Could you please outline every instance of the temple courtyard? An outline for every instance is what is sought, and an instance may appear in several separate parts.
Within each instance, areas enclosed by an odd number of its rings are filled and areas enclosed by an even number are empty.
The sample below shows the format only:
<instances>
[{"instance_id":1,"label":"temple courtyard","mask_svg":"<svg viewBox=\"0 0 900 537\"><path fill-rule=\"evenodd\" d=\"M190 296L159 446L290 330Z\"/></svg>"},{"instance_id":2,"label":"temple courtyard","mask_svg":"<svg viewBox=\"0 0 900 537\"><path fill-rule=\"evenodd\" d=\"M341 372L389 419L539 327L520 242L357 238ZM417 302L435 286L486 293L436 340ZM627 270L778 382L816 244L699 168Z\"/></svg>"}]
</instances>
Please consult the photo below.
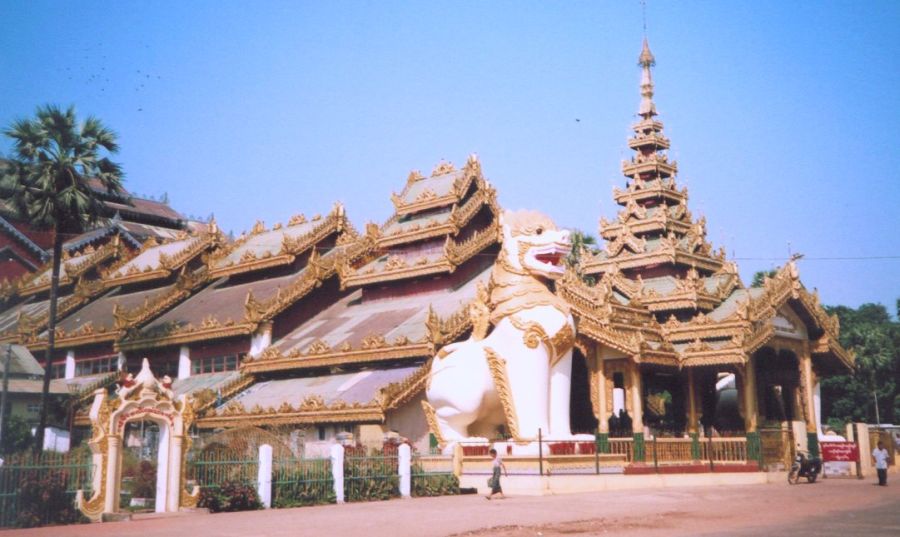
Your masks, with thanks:
<instances>
[{"instance_id":1,"label":"temple courtyard","mask_svg":"<svg viewBox=\"0 0 900 537\"><path fill-rule=\"evenodd\" d=\"M117 536L168 537L175 535L234 537L272 536L364 535L374 537L477 536L646 535L650 536L713 535L746 536L764 535L819 536L892 536L900 534L900 485L896 480L887 487L875 487L872 480L832 479L810 484L789 485L784 483L630 491L614 491L548 496L511 496L505 500L488 501L477 495L453 496L208 515L193 514L122 522L8 531L2 535L47 536Z\"/></svg>"}]
</instances>

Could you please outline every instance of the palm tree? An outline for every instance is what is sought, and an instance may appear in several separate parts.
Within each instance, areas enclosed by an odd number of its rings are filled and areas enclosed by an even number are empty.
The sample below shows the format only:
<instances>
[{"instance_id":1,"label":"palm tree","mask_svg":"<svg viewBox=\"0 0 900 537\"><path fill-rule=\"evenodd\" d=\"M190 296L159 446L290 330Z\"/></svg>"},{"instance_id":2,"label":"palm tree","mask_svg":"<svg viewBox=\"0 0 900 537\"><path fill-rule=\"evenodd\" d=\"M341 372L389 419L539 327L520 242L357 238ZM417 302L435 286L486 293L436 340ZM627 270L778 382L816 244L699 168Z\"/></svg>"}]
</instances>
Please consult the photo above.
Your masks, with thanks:
<instances>
[{"instance_id":1,"label":"palm tree","mask_svg":"<svg viewBox=\"0 0 900 537\"><path fill-rule=\"evenodd\" d=\"M48 346L46 350L40 417L34 448L36 452L42 449L47 418L48 398L55 333L60 262L63 243L66 237L83 232L99 219L103 207L97 191L102 188L109 193L121 193L122 170L119 165L109 160L103 153L117 153L116 134L95 117L90 116L80 124L77 120L74 106L64 110L54 105L39 106L34 118L15 120L3 133L12 140L13 150L3 175L3 190L9 195L8 203L18 216L35 228L53 231L52 271L49 297Z\"/></svg>"},{"instance_id":2,"label":"palm tree","mask_svg":"<svg viewBox=\"0 0 900 537\"><path fill-rule=\"evenodd\" d=\"M582 257L585 253L593 254L597 245L597 241L595 237L578 229L573 229L570 234L570 239L572 246L571 252L566 260L569 266L577 269Z\"/></svg>"}]
</instances>

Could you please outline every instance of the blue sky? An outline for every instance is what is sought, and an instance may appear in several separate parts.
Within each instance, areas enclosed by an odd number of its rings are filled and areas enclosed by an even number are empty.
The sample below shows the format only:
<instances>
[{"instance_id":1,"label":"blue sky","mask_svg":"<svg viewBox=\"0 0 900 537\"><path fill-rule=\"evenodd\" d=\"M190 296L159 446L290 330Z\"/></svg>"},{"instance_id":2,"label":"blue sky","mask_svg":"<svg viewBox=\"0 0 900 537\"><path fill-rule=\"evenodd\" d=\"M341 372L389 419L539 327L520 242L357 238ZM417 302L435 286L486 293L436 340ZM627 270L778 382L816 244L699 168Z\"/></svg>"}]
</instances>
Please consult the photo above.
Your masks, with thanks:
<instances>
[{"instance_id":1,"label":"blue sky","mask_svg":"<svg viewBox=\"0 0 900 537\"><path fill-rule=\"evenodd\" d=\"M624 185L619 162L629 154L625 141L639 101L637 60L642 35L640 1L604 2L49 2L4 0L0 10L0 125L30 114L41 103L75 104L80 114L96 114L119 133L128 188L137 194L167 195L173 207L189 215L214 215L224 228L239 233L260 218L271 224L299 212L324 213L339 199L357 226L389 217L391 191L400 191L411 168L429 172L441 158L460 164L475 151L506 208L540 208L560 224L596 233L598 217L615 215L611 187ZM648 34L655 57L656 101L695 215L706 214L711 242L738 260L744 280L800 251L807 256L799 265L805 285L818 288L824 303L855 305L876 301L893 307L900 294L899 142L892 128L900 122L900 2L670 2L648 1Z\"/></svg>"}]
</instances>

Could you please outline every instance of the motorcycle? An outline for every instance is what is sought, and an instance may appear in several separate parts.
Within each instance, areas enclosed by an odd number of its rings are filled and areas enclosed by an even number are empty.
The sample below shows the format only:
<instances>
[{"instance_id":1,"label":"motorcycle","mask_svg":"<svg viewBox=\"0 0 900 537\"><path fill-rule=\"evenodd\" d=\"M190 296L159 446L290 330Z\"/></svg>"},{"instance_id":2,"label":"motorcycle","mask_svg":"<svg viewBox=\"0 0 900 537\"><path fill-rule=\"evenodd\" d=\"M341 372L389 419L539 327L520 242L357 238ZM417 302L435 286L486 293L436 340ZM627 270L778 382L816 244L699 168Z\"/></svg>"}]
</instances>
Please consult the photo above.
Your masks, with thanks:
<instances>
[{"instance_id":1,"label":"motorcycle","mask_svg":"<svg viewBox=\"0 0 900 537\"><path fill-rule=\"evenodd\" d=\"M816 458L808 458L804 452L798 450L789 472L788 479L789 484L798 484L800 477L805 477L809 483L814 483L822 469L822 464L820 459Z\"/></svg>"}]
</instances>

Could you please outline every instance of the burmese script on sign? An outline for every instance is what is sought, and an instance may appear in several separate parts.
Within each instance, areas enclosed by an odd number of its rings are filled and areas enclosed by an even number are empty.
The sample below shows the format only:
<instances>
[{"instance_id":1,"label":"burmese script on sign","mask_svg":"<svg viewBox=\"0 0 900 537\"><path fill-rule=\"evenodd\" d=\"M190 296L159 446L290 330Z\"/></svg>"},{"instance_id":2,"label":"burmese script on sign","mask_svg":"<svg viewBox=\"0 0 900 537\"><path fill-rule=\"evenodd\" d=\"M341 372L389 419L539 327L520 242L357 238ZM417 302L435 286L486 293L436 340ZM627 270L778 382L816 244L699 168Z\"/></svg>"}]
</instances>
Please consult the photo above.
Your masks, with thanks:
<instances>
[{"instance_id":1,"label":"burmese script on sign","mask_svg":"<svg viewBox=\"0 0 900 537\"><path fill-rule=\"evenodd\" d=\"M824 462L857 462L859 459L859 452L858 447L855 443L847 442L822 442L821 444L823 459Z\"/></svg>"}]
</instances>

